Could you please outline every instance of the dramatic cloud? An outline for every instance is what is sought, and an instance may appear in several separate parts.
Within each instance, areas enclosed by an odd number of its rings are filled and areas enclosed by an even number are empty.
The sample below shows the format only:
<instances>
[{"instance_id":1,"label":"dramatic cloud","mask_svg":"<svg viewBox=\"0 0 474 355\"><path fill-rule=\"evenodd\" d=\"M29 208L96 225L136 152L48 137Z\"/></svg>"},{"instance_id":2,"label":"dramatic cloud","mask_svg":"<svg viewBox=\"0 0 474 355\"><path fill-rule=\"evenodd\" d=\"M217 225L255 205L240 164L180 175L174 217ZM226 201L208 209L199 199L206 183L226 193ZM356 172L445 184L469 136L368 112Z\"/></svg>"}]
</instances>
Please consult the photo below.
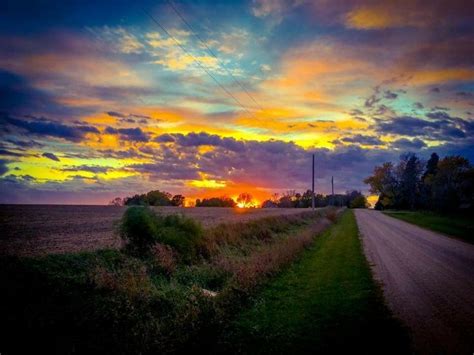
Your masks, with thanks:
<instances>
[{"instance_id":1,"label":"dramatic cloud","mask_svg":"<svg viewBox=\"0 0 474 355\"><path fill-rule=\"evenodd\" d=\"M44 118L32 118L32 120L26 120L13 117L6 114L0 115L0 122L21 129L26 133L30 133L35 135L59 138L75 142L77 142L83 139L87 133L99 134L100 132L96 127L87 125L75 125L73 126L51 121Z\"/></svg>"},{"instance_id":2,"label":"dramatic cloud","mask_svg":"<svg viewBox=\"0 0 474 355\"><path fill-rule=\"evenodd\" d=\"M59 162L60 160L55 154L47 152L46 152L42 154L42 156L52 160L55 161Z\"/></svg>"},{"instance_id":3,"label":"dramatic cloud","mask_svg":"<svg viewBox=\"0 0 474 355\"><path fill-rule=\"evenodd\" d=\"M355 135L351 137L344 137L340 139L342 142L349 143L355 143L365 145L371 145L375 146L379 145L383 145L383 142L377 137L358 134Z\"/></svg>"},{"instance_id":4,"label":"dramatic cloud","mask_svg":"<svg viewBox=\"0 0 474 355\"><path fill-rule=\"evenodd\" d=\"M68 172L90 172L96 174L100 173L107 174L107 172L112 168L108 167L101 166L97 166L79 165L81 166L67 167L60 169L61 171Z\"/></svg>"},{"instance_id":5,"label":"dramatic cloud","mask_svg":"<svg viewBox=\"0 0 474 355\"><path fill-rule=\"evenodd\" d=\"M412 140L406 139L407 138L402 138L392 142L391 145L393 148L406 151L418 151L422 148L426 147L426 143L421 140L416 138Z\"/></svg>"},{"instance_id":6,"label":"dramatic cloud","mask_svg":"<svg viewBox=\"0 0 474 355\"><path fill-rule=\"evenodd\" d=\"M193 197L250 192L262 200L276 190L305 189L309 186L311 153L317 154L317 191L328 192L330 176L335 175L337 192L355 188L367 191L362 181L378 163L397 159L404 151L414 151L426 158L431 151L474 158L474 89L474 8L468 0L441 1L409 0L391 1L261 0L224 2L174 3L193 28L192 32L165 1L142 5L168 31L164 31L144 13L131 11L128 2L83 2L50 2L10 3L7 11L0 11L0 165L2 197L5 202L33 202L104 203L111 198L159 188Z\"/></svg>"},{"instance_id":7,"label":"dramatic cloud","mask_svg":"<svg viewBox=\"0 0 474 355\"><path fill-rule=\"evenodd\" d=\"M451 141L460 138L464 138L473 134L472 127L472 122L467 121L456 117L452 117L445 112L440 111L431 112L426 115L430 120L408 116L394 117L387 120L376 120L375 128L379 133L416 137L424 137L435 140Z\"/></svg>"},{"instance_id":8,"label":"dramatic cloud","mask_svg":"<svg viewBox=\"0 0 474 355\"><path fill-rule=\"evenodd\" d=\"M105 133L116 135L119 135L122 140L127 140L137 142L146 142L150 139L149 138L148 134L142 131L140 127L132 128L121 128L117 129L112 127L108 127L105 129Z\"/></svg>"}]
</instances>

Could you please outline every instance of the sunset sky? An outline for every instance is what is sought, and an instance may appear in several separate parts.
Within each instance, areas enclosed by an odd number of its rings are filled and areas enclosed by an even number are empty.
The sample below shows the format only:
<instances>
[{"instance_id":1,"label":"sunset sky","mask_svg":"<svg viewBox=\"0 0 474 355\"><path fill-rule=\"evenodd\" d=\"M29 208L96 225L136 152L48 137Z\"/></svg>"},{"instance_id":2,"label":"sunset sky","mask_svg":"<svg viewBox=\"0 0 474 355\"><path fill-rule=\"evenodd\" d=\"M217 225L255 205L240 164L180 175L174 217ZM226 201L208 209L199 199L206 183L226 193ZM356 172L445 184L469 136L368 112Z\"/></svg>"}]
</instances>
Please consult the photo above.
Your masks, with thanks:
<instances>
[{"instance_id":1,"label":"sunset sky","mask_svg":"<svg viewBox=\"0 0 474 355\"><path fill-rule=\"evenodd\" d=\"M288 189L305 190L311 187L311 154L316 153L316 192L328 194L333 174L337 193L352 189L368 190L362 181L378 163L397 159L402 152L413 151L425 158L432 154L460 154L474 161L474 3L470 1L385 1L274 0L230 1L10 1L0 3L0 203L70 203L105 204L114 197L160 189L192 198L251 192L259 201Z\"/></svg>"}]
</instances>

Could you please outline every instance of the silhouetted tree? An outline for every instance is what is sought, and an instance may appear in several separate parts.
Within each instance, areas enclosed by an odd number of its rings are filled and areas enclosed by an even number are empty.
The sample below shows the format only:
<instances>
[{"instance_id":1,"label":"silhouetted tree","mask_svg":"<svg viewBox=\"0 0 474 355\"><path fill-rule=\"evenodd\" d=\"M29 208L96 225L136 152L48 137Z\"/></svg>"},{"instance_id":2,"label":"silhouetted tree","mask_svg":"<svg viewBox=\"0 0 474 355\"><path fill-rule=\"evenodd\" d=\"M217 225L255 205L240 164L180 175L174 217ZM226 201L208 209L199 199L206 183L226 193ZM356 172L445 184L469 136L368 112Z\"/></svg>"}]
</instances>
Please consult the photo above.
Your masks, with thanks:
<instances>
[{"instance_id":1,"label":"silhouetted tree","mask_svg":"<svg viewBox=\"0 0 474 355\"><path fill-rule=\"evenodd\" d=\"M293 205L293 201L292 201L290 196L286 195L285 195L281 197L280 198L278 203L278 207L283 208L290 208L294 207Z\"/></svg>"},{"instance_id":2,"label":"silhouetted tree","mask_svg":"<svg viewBox=\"0 0 474 355\"><path fill-rule=\"evenodd\" d=\"M117 197L115 198L109 202L109 205L114 206L123 206L124 204L123 199L119 197Z\"/></svg>"},{"instance_id":3,"label":"silhouetted tree","mask_svg":"<svg viewBox=\"0 0 474 355\"><path fill-rule=\"evenodd\" d=\"M448 156L440 160L437 154L433 153L423 169L423 162L414 154L406 154L401 156L401 160L395 167L390 163L385 163L381 166L375 167L373 175L364 180L370 187L370 191L379 195L375 208L379 209L392 208L420 208L452 211L462 208L474 208L474 169L466 158L458 156Z\"/></svg>"},{"instance_id":4,"label":"silhouetted tree","mask_svg":"<svg viewBox=\"0 0 474 355\"><path fill-rule=\"evenodd\" d=\"M368 203L366 198L364 195L360 194L350 201L349 206L351 208L367 208L369 204Z\"/></svg>"},{"instance_id":5,"label":"silhouetted tree","mask_svg":"<svg viewBox=\"0 0 474 355\"><path fill-rule=\"evenodd\" d=\"M438 170L439 157L436 153L432 153L430 159L427 161L426 168L421 180L421 200L420 202L423 208L427 208L427 209L431 208L433 203L432 196L432 188L433 180Z\"/></svg>"},{"instance_id":6,"label":"silhouetted tree","mask_svg":"<svg viewBox=\"0 0 474 355\"><path fill-rule=\"evenodd\" d=\"M468 160L466 158L458 156L448 156L438 162L438 170L433 180L432 187L432 196L435 208L442 210L452 210L458 208L464 197L462 187L466 185L465 179L469 176L469 171L471 167Z\"/></svg>"},{"instance_id":7,"label":"silhouetted tree","mask_svg":"<svg viewBox=\"0 0 474 355\"><path fill-rule=\"evenodd\" d=\"M171 205L174 206L184 206L185 198L183 195L177 194L179 195L174 195L171 200Z\"/></svg>"},{"instance_id":8,"label":"silhouetted tree","mask_svg":"<svg viewBox=\"0 0 474 355\"><path fill-rule=\"evenodd\" d=\"M146 194L146 202L151 206L167 206L171 205L171 199L172 195L170 193L158 190L154 190L149 192Z\"/></svg>"},{"instance_id":9,"label":"silhouetted tree","mask_svg":"<svg viewBox=\"0 0 474 355\"><path fill-rule=\"evenodd\" d=\"M271 199L267 200L262 203L262 208L272 208L276 207L283 208L310 208L312 204L312 190L307 190L302 194L293 190L289 190L282 194L277 200ZM345 206L350 207L351 202L355 199L359 199L357 206L359 207L366 206L367 200L365 196L359 191L353 190L354 191L349 191L344 194L327 195L319 194L315 194L315 207L325 207L333 203L337 206ZM280 196L276 193L271 196Z\"/></svg>"},{"instance_id":10,"label":"silhouetted tree","mask_svg":"<svg viewBox=\"0 0 474 355\"><path fill-rule=\"evenodd\" d=\"M136 194L133 196L124 198L124 205L130 206L131 205L147 205L146 195L144 194L140 195Z\"/></svg>"},{"instance_id":11,"label":"silhouetted tree","mask_svg":"<svg viewBox=\"0 0 474 355\"><path fill-rule=\"evenodd\" d=\"M397 168L398 168L400 176L399 187L399 201L397 201L398 207L405 208L414 209L419 195L420 182L423 166L419 158L414 153L408 153L401 156L401 160Z\"/></svg>"},{"instance_id":12,"label":"silhouetted tree","mask_svg":"<svg viewBox=\"0 0 474 355\"><path fill-rule=\"evenodd\" d=\"M395 177L393 164L391 162L388 162L381 165L383 166L376 166L374 169L373 175L368 177L364 180L364 183L368 184L370 192L374 194L378 194L379 198L376 207L383 209L393 207L396 197L396 191L398 187L398 184Z\"/></svg>"},{"instance_id":13,"label":"silhouetted tree","mask_svg":"<svg viewBox=\"0 0 474 355\"><path fill-rule=\"evenodd\" d=\"M158 190L154 190L147 193L139 195L137 194L131 197L127 197L123 199L124 205L138 205L161 206L168 206L172 205L171 197L173 196L170 193Z\"/></svg>"},{"instance_id":14,"label":"silhouetted tree","mask_svg":"<svg viewBox=\"0 0 474 355\"><path fill-rule=\"evenodd\" d=\"M312 194L313 196L312 190L307 189L303 194L301 200L301 207L303 208L307 208L311 207L312 203Z\"/></svg>"},{"instance_id":15,"label":"silhouetted tree","mask_svg":"<svg viewBox=\"0 0 474 355\"><path fill-rule=\"evenodd\" d=\"M253 199L251 194L247 193L241 193L237 198L237 204L241 205L243 207L249 207L251 204Z\"/></svg>"},{"instance_id":16,"label":"silhouetted tree","mask_svg":"<svg viewBox=\"0 0 474 355\"><path fill-rule=\"evenodd\" d=\"M266 200L262 203L261 207L264 208L277 208L279 207L277 203L276 203L270 199L267 200Z\"/></svg>"},{"instance_id":17,"label":"silhouetted tree","mask_svg":"<svg viewBox=\"0 0 474 355\"><path fill-rule=\"evenodd\" d=\"M426 168L422 178L423 181L427 176L436 174L438 170L439 157L437 153L432 153L430 158L427 162L426 164Z\"/></svg>"},{"instance_id":18,"label":"silhouetted tree","mask_svg":"<svg viewBox=\"0 0 474 355\"><path fill-rule=\"evenodd\" d=\"M344 197L344 201L346 206L350 208L366 208L368 203L366 197L360 192L362 191L353 190L351 191L347 191L345 196Z\"/></svg>"},{"instance_id":19,"label":"silhouetted tree","mask_svg":"<svg viewBox=\"0 0 474 355\"><path fill-rule=\"evenodd\" d=\"M224 196L225 197L220 197L206 198L201 200L199 199L196 200L196 207L235 207L236 205L235 201L232 198Z\"/></svg>"}]
</instances>

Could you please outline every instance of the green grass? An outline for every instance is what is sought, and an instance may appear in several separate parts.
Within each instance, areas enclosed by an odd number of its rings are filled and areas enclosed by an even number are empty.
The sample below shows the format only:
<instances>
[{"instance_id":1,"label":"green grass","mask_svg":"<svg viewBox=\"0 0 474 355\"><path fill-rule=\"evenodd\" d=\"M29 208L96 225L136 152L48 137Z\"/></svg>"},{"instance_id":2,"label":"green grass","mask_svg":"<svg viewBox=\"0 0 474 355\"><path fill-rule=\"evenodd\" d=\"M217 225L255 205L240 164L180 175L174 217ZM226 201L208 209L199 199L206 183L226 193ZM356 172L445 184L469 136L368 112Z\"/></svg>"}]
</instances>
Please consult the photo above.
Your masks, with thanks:
<instances>
[{"instance_id":1,"label":"green grass","mask_svg":"<svg viewBox=\"0 0 474 355\"><path fill-rule=\"evenodd\" d=\"M301 259L268 283L258 295L250 308L240 314L230 327L230 335L223 341L233 352L237 349L245 353L374 353L408 353L408 342L405 331L391 315L384 303L379 287L374 283L369 266L363 254L358 234L357 225L352 211L346 211L337 224L318 237L313 246L304 253Z\"/></svg>"},{"instance_id":2,"label":"green grass","mask_svg":"<svg viewBox=\"0 0 474 355\"><path fill-rule=\"evenodd\" d=\"M446 215L441 215L433 212L423 211L385 211L384 213L388 215L422 227L454 237L458 238L470 243L474 244L474 219L465 215L464 216Z\"/></svg>"},{"instance_id":3,"label":"green grass","mask_svg":"<svg viewBox=\"0 0 474 355\"><path fill-rule=\"evenodd\" d=\"M362 253L353 214L348 210L333 228L317 237L313 246L309 230L313 217L271 219L235 226L226 231L225 242L219 241L217 232L209 240L208 255L225 257L230 262L248 258L248 263L226 271L210 258L177 263L175 271L167 273L157 267L155 259L133 256L125 251L111 250L30 258L0 257L0 278L3 288L0 294L0 324L4 330L3 352L8 353L28 353L36 351L52 353L136 353L147 354L201 350L209 352L296 352L404 352L407 343L400 328L387 311ZM293 245L305 235L310 237L310 249L297 249L297 263L287 265L294 257L266 260L264 250L271 250L273 257L283 250L273 248L293 238ZM256 279L250 288L235 275L243 270ZM220 292L216 298L209 298L202 294L201 287ZM262 271L273 260L275 269L261 277Z\"/></svg>"},{"instance_id":4,"label":"green grass","mask_svg":"<svg viewBox=\"0 0 474 355\"><path fill-rule=\"evenodd\" d=\"M43 256L28 258L0 257L0 281L2 288L0 295L0 325L4 331L1 351L7 354L39 352L54 353L101 353L132 354L179 353L192 348L208 349L208 344L214 342L227 316L227 305L240 309L245 299L233 280L233 274L213 264L211 257L182 258L176 257L174 271L165 272L155 255L131 253L126 249ZM251 255L304 232L316 218L316 214L310 212L304 216L284 217L227 226L225 242L216 243L217 248L201 248L214 253L205 253L214 256L230 251L229 261ZM175 254L190 255L189 250L174 243L171 237L178 239L183 226L183 219L169 219L164 221L175 227L173 232L165 224L167 235L158 241L173 245ZM212 298L203 295L201 288L220 292L223 296ZM215 232L210 241L219 240L219 233ZM232 301L226 302L226 294L232 295ZM143 208L131 211L147 211ZM149 233L146 229L139 234Z\"/></svg>"}]
</instances>

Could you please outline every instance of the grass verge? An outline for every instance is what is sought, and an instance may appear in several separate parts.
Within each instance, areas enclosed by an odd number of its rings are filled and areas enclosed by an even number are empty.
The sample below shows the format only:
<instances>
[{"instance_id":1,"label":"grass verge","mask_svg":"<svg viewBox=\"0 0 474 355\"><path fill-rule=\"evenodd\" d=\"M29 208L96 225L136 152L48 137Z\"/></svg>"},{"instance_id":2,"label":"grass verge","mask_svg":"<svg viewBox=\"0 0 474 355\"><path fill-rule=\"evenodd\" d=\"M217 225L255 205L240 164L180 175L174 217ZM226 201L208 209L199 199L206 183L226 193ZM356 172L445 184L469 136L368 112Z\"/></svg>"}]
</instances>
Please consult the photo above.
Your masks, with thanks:
<instances>
[{"instance_id":1,"label":"grass verge","mask_svg":"<svg viewBox=\"0 0 474 355\"><path fill-rule=\"evenodd\" d=\"M464 215L441 215L433 212L425 211L384 211L385 214L419 226L428 229L461 239L474 245L474 218Z\"/></svg>"},{"instance_id":2,"label":"grass verge","mask_svg":"<svg viewBox=\"0 0 474 355\"><path fill-rule=\"evenodd\" d=\"M369 266L363 254L358 234L357 225L352 211L346 211L340 219L338 223L318 237L312 247L304 252L301 258L267 284L255 299L253 306L240 314L232 324L223 343L233 349L246 353L408 353L409 343L405 331L391 315L384 303L380 289L373 280Z\"/></svg>"},{"instance_id":3,"label":"grass verge","mask_svg":"<svg viewBox=\"0 0 474 355\"><path fill-rule=\"evenodd\" d=\"M163 218L149 214L146 209L136 207L125 215L127 229L121 231L136 248L27 258L8 257L0 258L0 281L3 290L0 294L0 325L4 330L1 352L8 354L39 352L68 354L101 353L132 354L178 353L195 349L207 349L220 333L223 325L243 308L259 286L278 272L297 257L312 243L314 236L329 225L337 216L336 210L328 209L289 216L273 217L242 223L221 225L204 231L195 228L193 223L178 217ZM183 245L183 235L188 238Z\"/></svg>"}]
</instances>

